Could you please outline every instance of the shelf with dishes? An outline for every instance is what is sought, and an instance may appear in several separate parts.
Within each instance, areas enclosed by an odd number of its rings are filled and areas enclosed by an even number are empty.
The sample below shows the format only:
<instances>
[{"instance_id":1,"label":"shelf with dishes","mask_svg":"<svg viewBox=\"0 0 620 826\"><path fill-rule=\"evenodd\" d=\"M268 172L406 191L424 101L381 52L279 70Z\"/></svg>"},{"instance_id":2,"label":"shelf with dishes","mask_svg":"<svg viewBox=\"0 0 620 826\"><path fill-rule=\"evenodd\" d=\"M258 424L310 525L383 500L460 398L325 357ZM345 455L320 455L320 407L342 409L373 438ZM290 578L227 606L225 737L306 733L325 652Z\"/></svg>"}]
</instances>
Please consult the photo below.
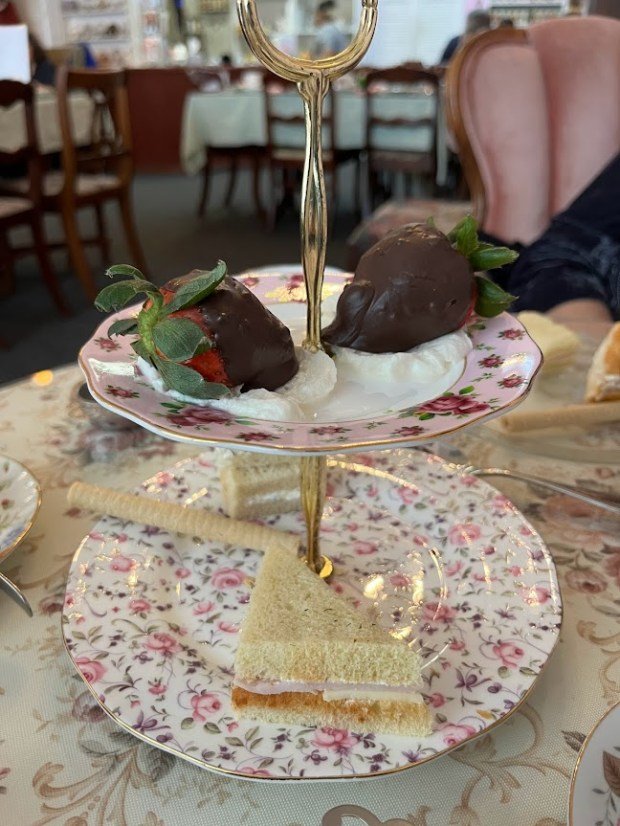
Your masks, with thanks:
<instances>
[{"instance_id":1,"label":"shelf with dishes","mask_svg":"<svg viewBox=\"0 0 620 826\"><path fill-rule=\"evenodd\" d=\"M533 23L559 16L565 12L565 5L560 2L544 3L546 2L511 2L509 3L494 3L489 9L492 16L498 20L511 19L516 26L527 26Z\"/></svg>"},{"instance_id":2,"label":"shelf with dishes","mask_svg":"<svg viewBox=\"0 0 620 826\"><path fill-rule=\"evenodd\" d=\"M61 8L63 15L80 16L90 15L95 16L109 14L119 14L128 15L127 4L119 1L117 2L101 0L77 0L69 1L65 0Z\"/></svg>"}]
</instances>

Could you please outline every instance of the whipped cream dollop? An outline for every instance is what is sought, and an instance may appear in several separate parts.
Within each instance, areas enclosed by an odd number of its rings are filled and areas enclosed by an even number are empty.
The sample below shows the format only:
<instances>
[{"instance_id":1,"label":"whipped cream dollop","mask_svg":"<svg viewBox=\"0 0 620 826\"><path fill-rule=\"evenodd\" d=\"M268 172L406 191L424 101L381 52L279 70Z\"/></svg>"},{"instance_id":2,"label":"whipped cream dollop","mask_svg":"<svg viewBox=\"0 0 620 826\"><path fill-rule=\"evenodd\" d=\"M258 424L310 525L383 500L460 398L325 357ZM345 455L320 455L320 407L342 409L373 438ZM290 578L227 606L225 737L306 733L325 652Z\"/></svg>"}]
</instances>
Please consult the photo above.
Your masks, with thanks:
<instances>
[{"instance_id":1,"label":"whipped cream dollop","mask_svg":"<svg viewBox=\"0 0 620 826\"><path fill-rule=\"evenodd\" d=\"M304 421L308 415L305 409L307 405L319 405L332 392L337 380L337 369L333 360L324 352L310 353L296 346L296 353L299 363L299 370L291 380L276 390L254 389L242 393L239 388L234 388L228 397L210 400L198 399L175 391L167 389L158 371L146 360L139 358L136 363L137 368L154 389L179 401L187 402L197 406L208 406L231 414L236 417L245 417L278 421Z\"/></svg>"},{"instance_id":2,"label":"whipped cream dollop","mask_svg":"<svg viewBox=\"0 0 620 826\"><path fill-rule=\"evenodd\" d=\"M448 390L457 382L463 371L466 358L473 346L467 333L462 329L417 346L406 352L376 354L337 346L333 347L334 359L323 352L309 353L299 346L295 348L299 363L298 373L286 384L274 391L255 389L243 392L237 387L229 397L207 401L193 398L166 389L160 376L150 363L138 358L137 366L144 377L156 390L176 399L198 406L208 406L226 412L235 417L279 421L335 422L384 416L435 398ZM294 342L301 342L305 332L305 304L292 302L269 306L271 312L290 328ZM338 298L335 294L322 302L322 317L324 326L334 317Z\"/></svg>"},{"instance_id":3,"label":"whipped cream dollop","mask_svg":"<svg viewBox=\"0 0 620 826\"><path fill-rule=\"evenodd\" d=\"M417 346L411 350L404 352L375 354L337 346L332 347L336 362L339 380L353 380L367 382L371 376L373 383L405 383L409 385L427 384L444 374L456 363L462 363L472 347L471 340L465 331L459 330Z\"/></svg>"}]
</instances>

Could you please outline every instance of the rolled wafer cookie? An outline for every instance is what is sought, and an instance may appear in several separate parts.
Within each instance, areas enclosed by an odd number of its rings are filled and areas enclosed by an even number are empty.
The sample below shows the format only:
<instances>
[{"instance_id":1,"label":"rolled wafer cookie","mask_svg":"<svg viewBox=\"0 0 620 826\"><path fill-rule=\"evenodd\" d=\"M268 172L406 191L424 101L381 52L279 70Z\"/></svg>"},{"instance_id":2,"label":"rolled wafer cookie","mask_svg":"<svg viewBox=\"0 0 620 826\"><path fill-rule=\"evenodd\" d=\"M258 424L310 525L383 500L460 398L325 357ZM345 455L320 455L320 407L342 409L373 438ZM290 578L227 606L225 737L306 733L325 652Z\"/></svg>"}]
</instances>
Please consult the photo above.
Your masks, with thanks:
<instances>
[{"instance_id":1,"label":"rolled wafer cookie","mask_svg":"<svg viewBox=\"0 0 620 826\"><path fill-rule=\"evenodd\" d=\"M300 540L296 535L248 522L236 520L207 510L162 501L141 495L121 492L76 481L69 489L67 496L69 504L111 516L161 528L166 530L264 552L268 550L282 550L297 554Z\"/></svg>"},{"instance_id":2,"label":"rolled wafer cookie","mask_svg":"<svg viewBox=\"0 0 620 826\"><path fill-rule=\"evenodd\" d=\"M497 420L497 424L504 432L514 434L531 430L573 426L585 426L602 424L620 421L620 402L607 402L579 404L541 410L517 412L506 414Z\"/></svg>"}]
</instances>

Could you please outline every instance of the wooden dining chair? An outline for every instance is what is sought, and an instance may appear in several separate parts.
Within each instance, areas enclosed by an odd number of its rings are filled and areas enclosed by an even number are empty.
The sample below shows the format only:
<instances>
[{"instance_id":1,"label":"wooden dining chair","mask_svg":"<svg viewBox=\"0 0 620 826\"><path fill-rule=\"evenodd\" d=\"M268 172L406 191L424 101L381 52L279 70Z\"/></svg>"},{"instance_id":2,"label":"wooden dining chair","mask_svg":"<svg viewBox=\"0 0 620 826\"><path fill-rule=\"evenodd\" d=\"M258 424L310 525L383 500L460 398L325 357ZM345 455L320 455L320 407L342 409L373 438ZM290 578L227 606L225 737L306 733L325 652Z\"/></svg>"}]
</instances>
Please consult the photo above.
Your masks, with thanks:
<instances>
[{"instance_id":1,"label":"wooden dining chair","mask_svg":"<svg viewBox=\"0 0 620 826\"><path fill-rule=\"evenodd\" d=\"M0 180L0 271L5 270L7 286L11 288L14 277L14 260L26 254L34 254L37 258L40 274L59 312L67 316L68 309L51 266L44 234L41 208L42 198L42 172L35 124L32 86L11 80L1 80L0 85L0 108L21 107L25 129L26 143L15 151L0 151L0 173L2 167L14 168L25 165L27 169L26 187L21 195L17 195L10 189L6 189L4 180ZM29 225L33 241L33 247L19 247L11 245L9 235L12 228Z\"/></svg>"},{"instance_id":2,"label":"wooden dining chair","mask_svg":"<svg viewBox=\"0 0 620 826\"><path fill-rule=\"evenodd\" d=\"M263 86L264 109L267 136L266 161L270 178L271 198L267 217L269 229L274 230L280 210L294 201L294 193L305 162L304 116L301 101L298 97L296 85L268 72L264 77ZM323 166L330 192L330 217L337 215L338 185L338 169L345 163L354 162L356 166L356 209L360 203L359 180L360 149L339 149L337 143L337 96L331 86L325 100L323 115ZM283 110L278 104L284 91L295 93L295 103L300 109L292 113ZM278 203L275 199L275 194L282 189L284 195Z\"/></svg>"},{"instance_id":3,"label":"wooden dining chair","mask_svg":"<svg viewBox=\"0 0 620 826\"><path fill-rule=\"evenodd\" d=\"M206 160L203 169L202 187L197 210L198 216L202 217L205 212L211 186L212 176L215 172L224 171L229 177L224 202L227 209L231 206L238 178L239 168L249 167L252 173L253 193L256 211L259 216L264 215L260 195L260 174L265 154L265 147L253 144L242 144L234 146L219 146L209 145L205 146ZM241 83L245 74L250 72L256 74L257 68L232 67L192 69L190 75L192 82L201 87L208 86L217 95L216 89L222 91L228 86L235 86Z\"/></svg>"},{"instance_id":4,"label":"wooden dining chair","mask_svg":"<svg viewBox=\"0 0 620 826\"><path fill-rule=\"evenodd\" d=\"M133 176L133 159L125 71L71 70L65 66L58 69L56 87L58 99L58 109L62 140L62 171L47 172L43 179L42 207L44 211L57 214L61 217L65 236L64 242L49 245L53 248L68 246L71 262L87 296L93 300L98 291L85 251L86 246L95 245L99 247L105 263L109 263L109 243L105 225L104 206L108 201L116 202L120 208L122 222L132 262L148 277L145 259L135 225L131 199L131 187ZM93 103L89 144L82 148L75 147L68 96L79 91L88 95ZM97 230L93 237L81 238L78 226L78 212L85 208L93 209ZM18 181L12 186L16 192L28 182Z\"/></svg>"},{"instance_id":5,"label":"wooden dining chair","mask_svg":"<svg viewBox=\"0 0 620 826\"><path fill-rule=\"evenodd\" d=\"M437 145L439 102L439 78L437 73L414 64L404 64L400 66L370 71L366 76L365 93L366 127L366 148L369 194L373 206L390 195L395 175L402 174L405 182L406 191L409 196L412 182L415 175L430 184L431 194L435 194L437 167ZM390 87L404 88L413 95L422 88L433 96L434 107L432 115L416 118L403 114L396 117L381 115L379 103ZM385 142L386 130L395 135L400 132L399 143L414 145L414 139L419 132L430 134L427 148L422 151L410 148L396 149L386 148ZM381 185L382 176L389 185ZM406 93L402 92L402 98L406 102Z\"/></svg>"}]
</instances>

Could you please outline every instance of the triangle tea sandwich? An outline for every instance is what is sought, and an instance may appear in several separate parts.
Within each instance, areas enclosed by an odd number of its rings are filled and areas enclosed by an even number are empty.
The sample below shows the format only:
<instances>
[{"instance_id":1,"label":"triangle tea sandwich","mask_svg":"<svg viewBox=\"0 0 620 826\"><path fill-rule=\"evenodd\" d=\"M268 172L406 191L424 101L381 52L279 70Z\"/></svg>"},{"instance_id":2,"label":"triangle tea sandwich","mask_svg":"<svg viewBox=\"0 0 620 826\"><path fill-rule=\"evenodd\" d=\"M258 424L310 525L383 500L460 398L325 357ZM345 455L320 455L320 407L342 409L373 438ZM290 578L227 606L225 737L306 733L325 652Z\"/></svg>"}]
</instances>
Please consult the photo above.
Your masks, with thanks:
<instances>
[{"instance_id":1,"label":"triangle tea sandwich","mask_svg":"<svg viewBox=\"0 0 620 826\"><path fill-rule=\"evenodd\" d=\"M419 655L339 597L295 555L280 551L268 551L264 556L251 596L248 613L242 626L235 662L235 675L232 696L233 709L239 716L271 723L310 726L314 725L404 735L424 736L431 732L431 715L418 691L421 681Z\"/></svg>"}]
</instances>

